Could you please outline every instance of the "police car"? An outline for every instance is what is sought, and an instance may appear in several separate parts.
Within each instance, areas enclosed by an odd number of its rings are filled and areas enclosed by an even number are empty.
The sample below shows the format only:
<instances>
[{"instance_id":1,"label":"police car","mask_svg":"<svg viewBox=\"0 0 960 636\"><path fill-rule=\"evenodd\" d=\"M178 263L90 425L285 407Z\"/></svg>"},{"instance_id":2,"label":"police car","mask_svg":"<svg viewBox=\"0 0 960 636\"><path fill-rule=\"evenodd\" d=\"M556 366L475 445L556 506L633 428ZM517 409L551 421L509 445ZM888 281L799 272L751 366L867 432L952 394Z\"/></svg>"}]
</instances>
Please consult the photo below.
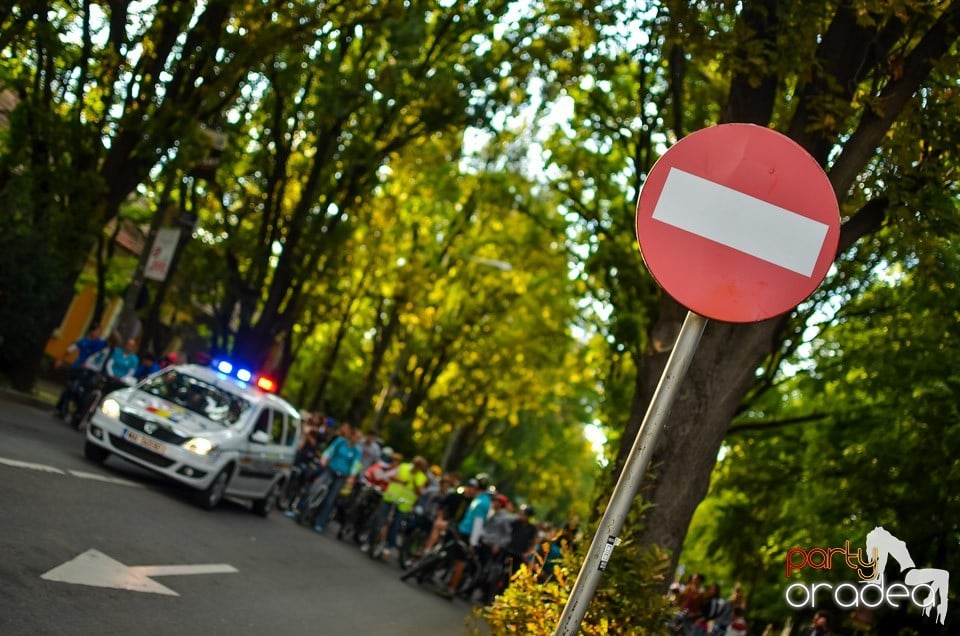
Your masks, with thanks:
<instances>
[{"instance_id":1,"label":"police car","mask_svg":"<svg viewBox=\"0 0 960 636\"><path fill-rule=\"evenodd\" d=\"M213 509L225 496L250 500L254 511L265 517L275 507L277 497L289 475L301 426L299 411L273 393L276 384L265 377L256 377L249 371L221 361L210 367L191 364L167 367L131 387L112 392L105 397L87 427L84 454L90 460L101 464L112 454L195 489L197 502L204 508Z\"/></svg>"}]
</instances>

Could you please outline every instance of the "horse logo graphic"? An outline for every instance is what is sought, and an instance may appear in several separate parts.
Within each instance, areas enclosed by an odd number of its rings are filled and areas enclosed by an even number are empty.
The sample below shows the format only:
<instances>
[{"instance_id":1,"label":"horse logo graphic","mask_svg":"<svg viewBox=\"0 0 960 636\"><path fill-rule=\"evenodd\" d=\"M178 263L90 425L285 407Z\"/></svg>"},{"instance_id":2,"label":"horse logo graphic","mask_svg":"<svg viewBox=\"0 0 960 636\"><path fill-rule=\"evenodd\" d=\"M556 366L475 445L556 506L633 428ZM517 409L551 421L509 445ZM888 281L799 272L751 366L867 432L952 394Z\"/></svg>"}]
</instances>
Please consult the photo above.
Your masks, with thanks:
<instances>
[{"instance_id":1,"label":"horse logo graphic","mask_svg":"<svg viewBox=\"0 0 960 636\"><path fill-rule=\"evenodd\" d=\"M944 625L948 604L948 592L949 574L946 570L930 568L917 568L904 541L900 540L882 527L878 526L868 533L866 539L867 555L874 555L876 566L872 578L863 580L874 580L882 584L887 561L891 558L899 564L904 584L913 588L924 586L928 591L921 603L923 616L929 616L935 605L937 610L937 622Z\"/></svg>"}]
</instances>

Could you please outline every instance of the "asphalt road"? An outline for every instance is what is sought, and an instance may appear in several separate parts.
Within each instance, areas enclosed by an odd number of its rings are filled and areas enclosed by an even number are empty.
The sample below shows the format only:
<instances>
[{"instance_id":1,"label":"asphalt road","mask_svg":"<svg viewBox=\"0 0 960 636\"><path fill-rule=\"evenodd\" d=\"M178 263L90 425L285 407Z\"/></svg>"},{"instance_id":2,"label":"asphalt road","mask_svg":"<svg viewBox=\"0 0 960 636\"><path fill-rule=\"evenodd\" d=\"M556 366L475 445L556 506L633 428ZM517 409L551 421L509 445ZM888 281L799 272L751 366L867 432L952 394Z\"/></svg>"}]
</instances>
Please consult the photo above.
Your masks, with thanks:
<instances>
[{"instance_id":1,"label":"asphalt road","mask_svg":"<svg viewBox=\"0 0 960 636\"><path fill-rule=\"evenodd\" d=\"M254 515L244 505L229 501L210 513L193 505L181 489L114 457L101 467L82 458L82 436L54 418L48 410L0 399L0 635L193 635L244 634L348 636L377 635L443 636L473 633L472 607L461 601L447 602L417 584L400 582L398 565L373 561L351 545L334 539L334 523L322 537L275 512L266 519Z\"/></svg>"}]
</instances>

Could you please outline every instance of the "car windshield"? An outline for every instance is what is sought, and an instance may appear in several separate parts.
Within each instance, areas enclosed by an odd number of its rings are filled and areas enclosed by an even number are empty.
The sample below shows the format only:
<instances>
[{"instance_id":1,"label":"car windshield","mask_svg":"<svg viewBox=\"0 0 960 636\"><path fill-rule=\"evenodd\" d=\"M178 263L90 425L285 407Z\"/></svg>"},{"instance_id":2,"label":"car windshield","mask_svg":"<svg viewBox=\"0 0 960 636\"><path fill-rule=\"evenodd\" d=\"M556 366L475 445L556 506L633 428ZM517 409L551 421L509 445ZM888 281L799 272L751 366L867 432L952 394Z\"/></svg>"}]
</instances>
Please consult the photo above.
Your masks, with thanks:
<instances>
[{"instance_id":1,"label":"car windshield","mask_svg":"<svg viewBox=\"0 0 960 636\"><path fill-rule=\"evenodd\" d=\"M172 370L148 379L139 386L140 390L159 397L184 407L209 419L227 426L235 424L251 406L250 402L237 394L227 391L193 376Z\"/></svg>"}]
</instances>

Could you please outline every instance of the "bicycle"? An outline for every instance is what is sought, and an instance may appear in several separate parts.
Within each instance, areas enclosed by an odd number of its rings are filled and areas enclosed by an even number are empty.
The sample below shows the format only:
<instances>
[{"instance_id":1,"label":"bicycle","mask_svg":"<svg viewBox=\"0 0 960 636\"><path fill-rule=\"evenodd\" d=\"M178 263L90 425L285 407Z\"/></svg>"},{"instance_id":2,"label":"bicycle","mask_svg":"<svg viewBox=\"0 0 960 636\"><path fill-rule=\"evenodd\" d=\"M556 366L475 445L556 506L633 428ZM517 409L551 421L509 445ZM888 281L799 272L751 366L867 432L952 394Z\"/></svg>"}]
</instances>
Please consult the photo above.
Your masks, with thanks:
<instances>
[{"instance_id":1,"label":"bicycle","mask_svg":"<svg viewBox=\"0 0 960 636\"><path fill-rule=\"evenodd\" d=\"M367 541L373 517L382 499L382 492L362 479L359 489L351 497L341 511L340 524L336 535L339 540L351 538L359 545Z\"/></svg>"},{"instance_id":2,"label":"bicycle","mask_svg":"<svg viewBox=\"0 0 960 636\"><path fill-rule=\"evenodd\" d=\"M399 502L381 502L380 506L377 510L373 518L367 537L366 545L368 556L374 559L380 559L387 548L389 533L392 525L397 514L404 515L398 509Z\"/></svg>"},{"instance_id":3,"label":"bicycle","mask_svg":"<svg viewBox=\"0 0 960 636\"><path fill-rule=\"evenodd\" d=\"M308 475L313 473L320 467L319 460L311 459L304 463L293 465L290 475L285 484L278 498L278 507L282 510L294 510L300 496L307 486L306 480Z\"/></svg>"},{"instance_id":4,"label":"bicycle","mask_svg":"<svg viewBox=\"0 0 960 636\"><path fill-rule=\"evenodd\" d=\"M306 492L301 494L299 498L297 515L298 521L301 525L312 527L314 526L322 504L327 496L331 484L333 480L333 475L329 470L325 470L308 485L304 484Z\"/></svg>"},{"instance_id":5,"label":"bicycle","mask_svg":"<svg viewBox=\"0 0 960 636\"><path fill-rule=\"evenodd\" d=\"M443 540L423 556L400 576L401 581L407 581L413 578L420 584L430 582L436 585L444 585L448 580L455 562L459 560L465 560L464 574L458 589L470 588L481 570L481 565L475 551L463 537L455 529L449 528L444 531Z\"/></svg>"},{"instance_id":6,"label":"bicycle","mask_svg":"<svg viewBox=\"0 0 960 636\"><path fill-rule=\"evenodd\" d=\"M73 427L78 431L84 431L96 411L99 407L104 396L116 390L130 386L126 380L116 378L100 373L92 373L84 379L83 391L78 402L78 406L74 411L70 420Z\"/></svg>"},{"instance_id":7,"label":"bicycle","mask_svg":"<svg viewBox=\"0 0 960 636\"><path fill-rule=\"evenodd\" d=\"M416 510L402 519L400 529L398 533L398 558L401 568L405 570L411 567L416 560L422 556L424 547L429 538L432 527L432 520L426 516L418 513Z\"/></svg>"}]
</instances>

